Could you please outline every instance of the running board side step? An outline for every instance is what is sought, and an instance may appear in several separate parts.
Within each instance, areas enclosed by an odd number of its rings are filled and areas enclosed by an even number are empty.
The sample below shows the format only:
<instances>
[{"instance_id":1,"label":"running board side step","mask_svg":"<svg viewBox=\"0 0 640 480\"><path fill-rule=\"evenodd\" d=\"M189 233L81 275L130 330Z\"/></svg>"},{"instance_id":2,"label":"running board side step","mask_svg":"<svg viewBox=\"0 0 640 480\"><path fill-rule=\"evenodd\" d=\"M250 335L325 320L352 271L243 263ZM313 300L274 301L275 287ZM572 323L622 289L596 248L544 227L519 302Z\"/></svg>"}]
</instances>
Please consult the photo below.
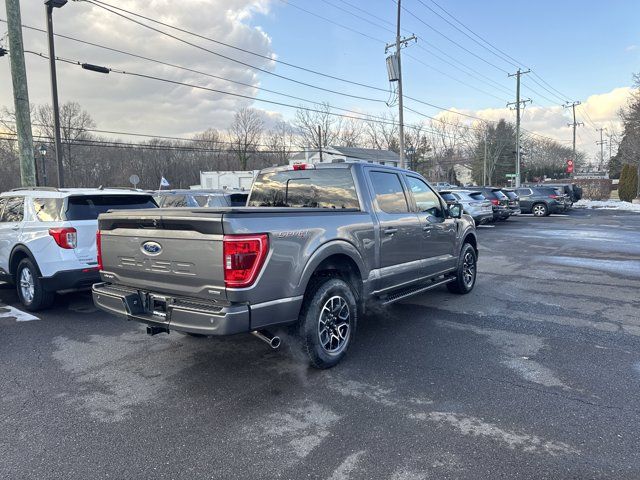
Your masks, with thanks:
<instances>
[{"instance_id":1,"label":"running board side step","mask_svg":"<svg viewBox=\"0 0 640 480\"><path fill-rule=\"evenodd\" d=\"M421 284L408 288L403 289L388 295L380 298L381 305L387 305L398 301L424 292L449 283L456 279L455 275L450 275L438 280L435 280L431 283Z\"/></svg>"}]
</instances>

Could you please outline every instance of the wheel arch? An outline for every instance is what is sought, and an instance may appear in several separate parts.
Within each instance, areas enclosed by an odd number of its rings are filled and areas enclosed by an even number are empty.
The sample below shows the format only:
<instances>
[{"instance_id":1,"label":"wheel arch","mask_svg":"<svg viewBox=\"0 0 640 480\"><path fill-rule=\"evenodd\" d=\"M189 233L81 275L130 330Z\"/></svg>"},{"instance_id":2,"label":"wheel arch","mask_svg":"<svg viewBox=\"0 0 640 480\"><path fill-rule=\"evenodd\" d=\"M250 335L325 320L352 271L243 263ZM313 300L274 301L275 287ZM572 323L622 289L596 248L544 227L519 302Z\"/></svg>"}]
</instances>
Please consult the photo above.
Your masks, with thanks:
<instances>
[{"instance_id":1,"label":"wheel arch","mask_svg":"<svg viewBox=\"0 0 640 480\"><path fill-rule=\"evenodd\" d=\"M9 272L14 282L17 271L18 266L21 261L26 258L30 259L33 263L37 270L37 273L40 277L41 273L37 261L28 247L22 244L17 244L11 252L9 262Z\"/></svg>"},{"instance_id":2,"label":"wheel arch","mask_svg":"<svg viewBox=\"0 0 640 480\"><path fill-rule=\"evenodd\" d=\"M306 293L313 279L320 275L333 273L341 277L351 285L358 301L361 305L365 295L365 279L368 274L364 262L355 247L351 243L344 241L333 241L318 248L311 257L304 269L299 287L300 294Z\"/></svg>"}]
</instances>

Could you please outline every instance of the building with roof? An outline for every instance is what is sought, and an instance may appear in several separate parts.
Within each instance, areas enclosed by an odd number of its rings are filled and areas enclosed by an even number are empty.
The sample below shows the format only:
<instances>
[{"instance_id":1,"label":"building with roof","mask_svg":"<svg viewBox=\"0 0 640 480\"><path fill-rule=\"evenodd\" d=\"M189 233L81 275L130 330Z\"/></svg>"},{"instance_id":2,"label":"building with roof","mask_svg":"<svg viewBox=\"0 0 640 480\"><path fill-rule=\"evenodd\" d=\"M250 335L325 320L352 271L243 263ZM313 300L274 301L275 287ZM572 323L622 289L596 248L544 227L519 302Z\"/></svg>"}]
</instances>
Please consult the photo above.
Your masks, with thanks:
<instances>
[{"instance_id":1,"label":"building with roof","mask_svg":"<svg viewBox=\"0 0 640 480\"><path fill-rule=\"evenodd\" d=\"M355 162L364 162L382 164L380 165L398 166L400 158L398 154L389 150L384 150L353 147L329 146L322 148L322 160L320 151L316 149L305 148L303 152L296 153L290 157L289 164L291 165L301 163L318 163Z\"/></svg>"}]
</instances>

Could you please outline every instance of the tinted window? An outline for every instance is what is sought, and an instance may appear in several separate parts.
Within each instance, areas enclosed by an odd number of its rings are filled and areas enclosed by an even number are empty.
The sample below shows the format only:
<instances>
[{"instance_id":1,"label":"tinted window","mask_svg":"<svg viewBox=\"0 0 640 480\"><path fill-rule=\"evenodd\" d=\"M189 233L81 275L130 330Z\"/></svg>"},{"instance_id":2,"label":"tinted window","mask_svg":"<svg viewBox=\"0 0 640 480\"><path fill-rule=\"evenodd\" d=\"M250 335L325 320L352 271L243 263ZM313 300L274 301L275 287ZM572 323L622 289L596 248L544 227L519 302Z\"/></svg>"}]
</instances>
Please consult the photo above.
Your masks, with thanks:
<instances>
[{"instance_id":1,"label":"tinted window","mask_svg":"<svg viewBox=\"0 0 640 480\"><path fill-rule=\"evenodd\" d=\"M403 213L409 211L407 202L399 176L395 173L377 172L375 171L370 173L370 176L373 187L375 197L379 208L383 211L389 213Z\"/></svg>"},{"instance_id":2,"label":"tinted window","mask_svg":"<svg viewBox=\"0 0 640 480\"><path fill-rule=\"evenodd\" d=\"M239 194L231 194L229 197L231 206L245 206L247 202L248 196L249 195L245 193L241 193Z\"/></svg>"},{"instance_id":3,"label":"tinted window","mask_svg":"<svg viewBox=\"0 0 640 480\"><path fill-rule=\"evenodd\" d=\"M5 222L9 222L13 223L22 221L24 217L24 197L10 197L7 198L2 217L0 221Z\"/></svg>"},{"instance_id":4,"label":"tinted window","mask_svg":"<svg viewBox=\"0 0 640 480\"><path fill-rule=\"evenodd\" d=\"M33 201L33 206L36 218L41 221L45 222L58 221L62 220L63 214L62 215L63 205L63 199L57 198L35 198Z\"/></svg>"},{"instance_id":5,"label":"tinted window","mask_svg":"<svg viewBox=\"0 0 640 480\"><path fill-rule=\"evenodd\" d=\"M336 209L351 208L360 209L353 177L350 169L342 168L327 169L291 170L260 173L255 181L248 201L247 206L284 207L331 208Z\"/></svg>"},{"instance_id":6,"label":"tinted window","mask_svg":"<svg viewBox=\"0 0 640 480\"><path fill-rule=\"evenodd\" d=\"M504 194L510 199L516 199L517 197L518 196L514 193L516 192L508 191L504 191Z\"/></svg>"},{"instance_id":7,"label":"tinted window","mask_svg":"<svg viewBox=\"0 0 640 480\"><path fill-rule=\"evenodd\" d=\"M423 181L415 177L407 177L409 188L415 199L419 211L428 213L433 216L438 217L444 217L444 214L440 200L436 193ZM453 197L453 198L455 202L455 197Z\"/></svg>"},{"instance_id":8,"label":"tinted window","mask_svg":"<svg viewBox=\"0 0 640 480\"><path fill-rule=\"evenodd\" d=\"M523 196L529 195L531 194L531 190L529 189L517 189L516 191L518 195Z\"/></svg>"},{"instance_id":9,"label":"tinted window","mask_svg":"<svg viewBox=\"0 0 640 480\"><path fill-rule=\"evenodd\" d=\"M552 195L556 195L557 193L555 189L551 188L538 188L533 191L538 195L545 196Z\"/></svg>"},{"instance_id":10,"label":"tinted window","mask_svg":"<svg viewBox=\"0 0 640 480\"><path fill-rule=\"evenodd\" d=\"M496 191L495 191L492 193L496 196L495 197L501 200L509 199L508 198L502 191L498 190Z\"/></svg>"},{"instance_id":11,"label":"tinted window","mask_svg":"<svg viewBox=\"0 0 640 480\"><path fill-rule=\"evenodd\" d=\"M458 200L458 198L452 193L441 193L441 196L445 201L449 202L450 201L454 202Z\"/></svg>"},{"instance_id":12,"label":"tinted window","mask_svg":"<svg viewBox=\"0 0 640 480\"><path fill-rule=\"evenodd\" d=\"M164 197L164 201L162 205L163 208L172 208L189 207L187 197L183 195L168 195Z\"/></svg>"},{"instance_id":13,"label":"tinted window","mask_svg":"<svg viewBox=\"0 0 640 480\"><path fill-rule=\"evenodd\" d=\"M139 195L91 195L87 196L69 196L66 214L67 220L88 220L97 219L98 215L106 212L110 210L123 210L143 208L156 208L157 205L151 196Z\"/></svg>"},{"instance_id":14,"label":"tinted window","mask_svg":"<svg viewBox=\"0 0 640 480\"><path fill-rule=\"evenodd\" d=\"M472 193L469 193L468 196L472 199L476 201L481 201L485 200L485 199L484 195L480 192L476 192Z\"/></svg>"}]
</instances>

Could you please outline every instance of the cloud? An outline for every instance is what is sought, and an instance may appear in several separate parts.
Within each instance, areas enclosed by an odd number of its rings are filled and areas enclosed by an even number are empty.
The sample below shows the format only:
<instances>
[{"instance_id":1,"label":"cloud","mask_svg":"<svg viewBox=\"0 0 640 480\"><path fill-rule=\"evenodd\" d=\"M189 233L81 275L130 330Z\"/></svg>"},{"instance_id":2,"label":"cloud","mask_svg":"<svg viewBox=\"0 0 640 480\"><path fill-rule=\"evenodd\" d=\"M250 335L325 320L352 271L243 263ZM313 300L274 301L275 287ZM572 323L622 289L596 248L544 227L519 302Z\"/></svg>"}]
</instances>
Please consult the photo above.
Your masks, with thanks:
<instances>
[{"instance_id":1,"label":"cloud","mask_svg":"<svg viewBox=\"0 0 640 480\"><path fill-rule=\"evenodd\" d=\"M596 134L596 128L616 129L620 131L622 126L619 117L619 110L625 106L633 90L629 87L620 87L605 93L591 95L576 108L576 120L585 124L577 129L577 147L592 156L600 149L595 143L599 138L599 133ZM526 130L550 137L566 145L570 145L572 141L572 129L567 124L572 122L571 110L558 106L526 106L522 114L522 128ZM489 121L497 121L503 118L515 123L515 112L507 108L491 108L478 110L451 109L466 114L476 116ZM450 119L453 115L444 112L437 117Z\"/></svg>"},{"instance_id":2,"label":"cloud","mask_svg":"<svg viewBox=\"0 0 640 480\"><path fill-rule=\"evenodd\" d=\"M60 102L77 101L92 115L100 128L177 135L185 135L212 127L222 129L229 125L236 110L253 104L252 100L141 78L120 75L115 73L106 75L82 70L78 66L58 63L58 79ZM56 32L107 46L239 81L250 85L243 86L63 39L56 37L56 52L57 56L147 75L161 77L253 97L257 95L260 84L259 72L187 45L131 22L85 2L69 2L65 7L54 10L54 28ZM273 58L271 39L265 31L251 24L255 18L269 13L271 0L182 0L178 9L174 1L164 0L123 0L116 3L119 7L135 12L146 13L153 18ZM50 103L49 69L47 60L26 54L30 99L32 103ZM154 26L212 50L264 69L273 69L273 61L241 52L161 26ZM42 2L22 2L22 24L46 29ZM46 35L26 29L23 33L26 50L47 53ZM0 105L13 106L12 89L0 89ZM8 67L0 70L0 85L10 85L11 81ZM271 118L274 113L266 111L265 116Z\"/></svg>"},{"instance_id":3,"label":"cloud","mask_svg":"<svg viewBox=\"0 0 640 480\"><path fill-rule=\"evenodd\" d=\"M624 49L626 50L624 51L631 52L639 49L638 45L633 44L628 46Z\"/></svg>"}]
</instances>

